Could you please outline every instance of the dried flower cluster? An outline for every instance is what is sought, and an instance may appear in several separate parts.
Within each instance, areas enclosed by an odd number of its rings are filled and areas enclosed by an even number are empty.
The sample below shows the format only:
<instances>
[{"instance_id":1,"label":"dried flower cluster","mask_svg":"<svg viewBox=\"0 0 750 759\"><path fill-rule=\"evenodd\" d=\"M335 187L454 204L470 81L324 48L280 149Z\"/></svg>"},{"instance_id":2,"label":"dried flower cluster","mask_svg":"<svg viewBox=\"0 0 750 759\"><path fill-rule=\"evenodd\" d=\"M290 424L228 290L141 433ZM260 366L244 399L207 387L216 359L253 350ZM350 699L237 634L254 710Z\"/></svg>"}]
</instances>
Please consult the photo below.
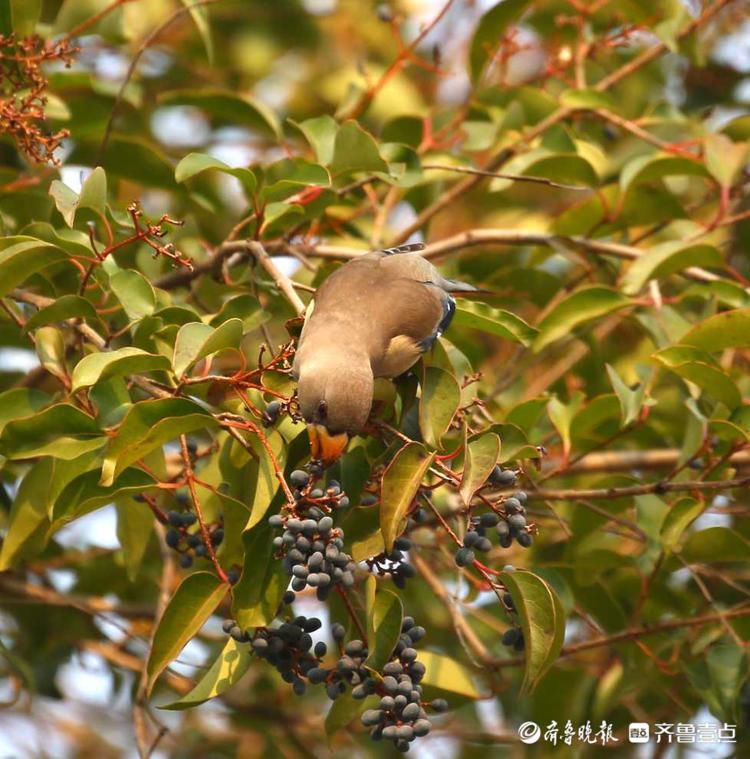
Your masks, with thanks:
<instances>
[{"instance_id":1,"label":"dried flower cluster","mask_svg":"<svg viewBox=\"0 0 750 759\"><path fill-rule=\"evenodd\" d=\"M79 50L66 40L47 45L36 35L19 39L12 34L8 36L0 36L0 131L13 137L20 152L33 162L59 164L54 152L69 132L66 128L53 133L47 128L46 107L49 100L45 94L49 82L42 72L42 65L47 62L62 61L68 68Z\"/></svg>"}]
</instances>

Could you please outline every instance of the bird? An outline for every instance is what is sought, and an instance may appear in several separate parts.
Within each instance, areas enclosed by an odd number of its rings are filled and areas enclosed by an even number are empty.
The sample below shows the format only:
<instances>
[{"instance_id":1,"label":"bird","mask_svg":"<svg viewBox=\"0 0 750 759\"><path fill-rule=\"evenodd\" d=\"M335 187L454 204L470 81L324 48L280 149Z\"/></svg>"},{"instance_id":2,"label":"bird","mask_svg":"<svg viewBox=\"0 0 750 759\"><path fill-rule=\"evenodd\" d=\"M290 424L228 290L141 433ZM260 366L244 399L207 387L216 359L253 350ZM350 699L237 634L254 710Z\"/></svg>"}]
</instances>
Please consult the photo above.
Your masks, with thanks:
<instances>
[{"instance_id":1,"label":"bird","mask_svg":"<svg viewBox=\"0 0 750 759\"><path fill-rule=\"evenodd\" d=\"M296 380L300 412L307 426L313 459L328 467L345 451L351 437L362 432L371 411L375 378L394 378L408 370L448 328L457 308L453 293L483 292L473 285L445 278L420 252L425 246L421 243L411 243L366 253L343 264L321 284L307 309L292 368L292 376Z\"/></svg>"}]
</instances>

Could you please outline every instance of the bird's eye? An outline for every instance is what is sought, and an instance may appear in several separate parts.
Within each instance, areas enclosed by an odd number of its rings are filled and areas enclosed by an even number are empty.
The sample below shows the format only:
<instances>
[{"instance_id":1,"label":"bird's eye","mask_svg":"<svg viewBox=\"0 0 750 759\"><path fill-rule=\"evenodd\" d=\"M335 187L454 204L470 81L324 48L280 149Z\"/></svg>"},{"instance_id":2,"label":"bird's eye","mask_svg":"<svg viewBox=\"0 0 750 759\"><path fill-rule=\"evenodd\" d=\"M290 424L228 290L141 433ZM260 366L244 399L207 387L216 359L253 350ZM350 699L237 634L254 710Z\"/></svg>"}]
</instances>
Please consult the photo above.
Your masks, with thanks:
<instances>
[{"instance_id":1,"label":"bird's eye","mask_svg":"<svg viewBox=\"0 0 750 759\"><path fill-rule=\"evenodd\" d=\"M328 406L326 400L321 400L318 405L318 413L320 417L325 418L327 415Z\"/></svg>"}]
</instances>

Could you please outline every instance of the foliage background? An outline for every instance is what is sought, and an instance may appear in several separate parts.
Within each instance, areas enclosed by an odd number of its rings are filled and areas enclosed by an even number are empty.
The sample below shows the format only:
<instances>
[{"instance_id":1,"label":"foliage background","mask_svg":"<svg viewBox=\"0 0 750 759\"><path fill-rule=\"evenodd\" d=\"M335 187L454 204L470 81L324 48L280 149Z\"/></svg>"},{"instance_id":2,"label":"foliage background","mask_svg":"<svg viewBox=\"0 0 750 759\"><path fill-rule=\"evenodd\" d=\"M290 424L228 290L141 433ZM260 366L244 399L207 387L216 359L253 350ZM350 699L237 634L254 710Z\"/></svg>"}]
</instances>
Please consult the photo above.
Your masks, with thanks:
<instances>
[{"instance_id":1,"label":"foliage background","mask_svg":"<svg viewBox=\"0 0 750 759\"><path fill-rule=\"evenodd\" d=\"M624 732L629 721L738 722L741 746L715 749L717 757L747 748L748 540L750 292L748 177L748 10L743 0L403 2L386 5L340 0L206 3L2 0L0 32L42 37L23 51L4 37L0 187L0 462L0 674L2 755L15 756L168 756L321 756L327 750L321 693L297 698L266 664L255 661L239 684L198 709L171 712L154 709L188 691L224 647L221 620L234 614L260 620L276 602L253 595L277 586L263 512L284 502L266 452L253 429L242 432L258 458L244 456L216 415L243 410L229 383L203 380L255 366L264 340L275 355L290 338L285 323L336 262L378 245L420 239L445 272L495 292L484 306L463 301L453 327L426 361L440 390L415 401L416 378L382 386L380 416L444 455L464 444L464 428L499 434L502 464L520 468L537 534L533 548L493 549L485 564L529 568L558 593L567 617L563 654L528 695L520 695L521 680L542 675L498 643L510 620L479 571L455 569L452 538L437 524L414 531L411 559L420 572L399 594L405 609L429 630L424 648L450 658L469 681L431 675L455 707L413 751L423 756L544 755L549 746L521 747L514 732L522 721L610 721L621 742L605 751L630 755ZM142 684L155 619L184 576L143 496L158 510L192 503L186 488L154 486L186 482L178 435L196 445L201 504L208 522L224 514L227 535L217 562L245 574L207 620L180 607L173 644L193 622L201 630L160 678L147 705ZM335 472L355 505L368 473L374 490L399 441L386 433L355 445ZM287 473L307 459L305 433L285 415L267 439ZM364 557L380 540L375 512L353 507L338 518ZM385 753L355 723L330 737L333 755ZM466 527L454 486L437 488L434 501L458 533ZM45 100L24 99L40 49L47 50ZM345 621L345 608L304 597L294 611ZM128 348L141 352L106 357L109 375L93 372L83 356ZM285 396L294 388L283 372L263 372L264 386ZM166 214L164 239L127 211L135 200L154 225ZM197 321L218 329L212 346L180 327ZM558 754L597 755L602 747L561 747ZM273 396L253 388L246 395L259 409ZM74 46L68 68L60 59L60 39ZM59 167L45 153L62 138ZM463 453L443 463L461 476ZM350 600L364 617L361 582ZM271 259L242 241L260 238ZM493 176L492 172L536 177L532 182ZM241 538L249 520L260 525Z\"/></svg>"}]
</instances>

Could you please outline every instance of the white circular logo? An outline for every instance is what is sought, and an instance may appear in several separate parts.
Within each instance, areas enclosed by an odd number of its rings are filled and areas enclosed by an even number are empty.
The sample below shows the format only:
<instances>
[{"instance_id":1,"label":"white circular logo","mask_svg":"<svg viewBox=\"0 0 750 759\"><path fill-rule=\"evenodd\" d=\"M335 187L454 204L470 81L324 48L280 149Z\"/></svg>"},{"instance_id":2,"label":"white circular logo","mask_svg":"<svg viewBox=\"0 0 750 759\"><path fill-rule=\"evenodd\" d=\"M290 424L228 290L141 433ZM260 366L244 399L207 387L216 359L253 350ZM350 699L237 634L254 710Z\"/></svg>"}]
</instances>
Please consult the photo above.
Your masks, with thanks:
<instances>
[{"instance_id":1,"label":"white circular logo","mask_svg":"<svg viewBox=\"0 0 750 759\"><path fill-rule=\"evenodd\" d=\"M538 724L532 721L528 721L521 724L518 729L519 739L526 744L532 744L537 742L541 735L541 730Z\"/></svg>"}]
</instances>

